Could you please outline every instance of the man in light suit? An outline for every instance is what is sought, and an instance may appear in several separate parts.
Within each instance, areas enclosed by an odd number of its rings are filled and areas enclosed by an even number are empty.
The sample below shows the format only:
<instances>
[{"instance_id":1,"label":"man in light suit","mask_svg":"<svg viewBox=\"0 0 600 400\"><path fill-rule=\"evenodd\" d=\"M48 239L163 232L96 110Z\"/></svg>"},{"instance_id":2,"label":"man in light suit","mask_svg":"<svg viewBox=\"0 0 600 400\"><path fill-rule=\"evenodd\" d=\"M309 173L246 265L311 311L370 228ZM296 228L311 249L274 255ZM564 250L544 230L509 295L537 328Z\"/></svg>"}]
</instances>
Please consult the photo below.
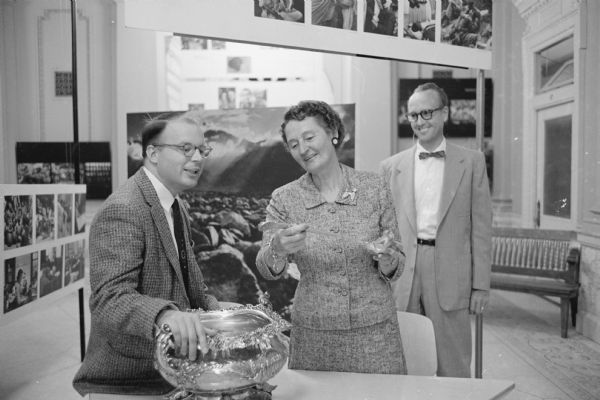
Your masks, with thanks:
<instances>
[{"instance_id":1,"label":"man in light suit","mask_svg":"<svg viewBox=\"0 0 600 400\"><path fill-rule=\"evenodd\" d=\"M204 327L195 313L184 312L188 309L214 310L219 308L218 300L209 295L190 243L190 227L186 209L180 206L178 194L197 185L204 163L211 149L205 142L202 124L188 113L170 120L153 120L142 131L144 166L107 199L96 215L90 227L89 244L90 249L91 329L87 354L72 383L79 393L151 394L163 394L173 389L153 367L153 339L157 328L167 325L172 331L176 347L181 354L193 360L197 357L197 349L207 352L206 335L214 333L208 328Z\"/></svg>"},{"instance_id":2,"label":"man in light suit","mask_svg":"<svg viewBox=\"0 0 600 400\"><path fill-rule=\"evenodd\" d=\"M448 99L443 89L432 83L425 83L415 89L408 102L408 118L418 141L416 145L381 162L381 170L390 186L395 206L402 242L405 248L406 260L404 273L393 285L397 310L424 314L433 321L438 359L438 376L470 377L471 349L471 332L469 312L481 314L489 301L491 261L491 202L483 153L448 144L442 132L449 115Z\"/></svg>"}]
</instances>

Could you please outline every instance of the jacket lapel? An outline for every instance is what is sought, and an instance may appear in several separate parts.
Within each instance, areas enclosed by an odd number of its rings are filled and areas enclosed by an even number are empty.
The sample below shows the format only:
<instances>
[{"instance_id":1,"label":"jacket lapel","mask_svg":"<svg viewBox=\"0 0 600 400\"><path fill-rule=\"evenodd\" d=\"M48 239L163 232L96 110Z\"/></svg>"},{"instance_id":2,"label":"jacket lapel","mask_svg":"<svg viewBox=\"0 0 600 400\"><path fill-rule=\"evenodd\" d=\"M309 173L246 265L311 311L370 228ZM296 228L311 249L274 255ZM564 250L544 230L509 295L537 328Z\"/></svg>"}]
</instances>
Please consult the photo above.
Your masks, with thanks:
<instances>
[{"instance_id":1,"label":"jacket lapel","mask_svg":"<svg viewBox=\"0 0 600 400\"><path fill-rule=\"evenodd\" d=\"M416 212L414 186L414 154L416 150L416 146L415 145L411 151L406 153L405 157L401 158L397 164L396 168L398 172L398 186L397 190L403 193L401 196L403 205L402 209L406 212L407 218L414 232L417 232L416 223Z\"/></svg>"},{"instance_id":2,"label":"jacket lapel","mask_svg":"<svg viewBox=\"0 0 600 400\"><path fill-rule=\"evenodd\" d=\"M165 214L164 210L161 205L155 190L150 181L142 169L140 169L136 174L136 182L140 188L146 200L151 208L151 214L156 228L159 233L160 238L167 257L176 274L178 279L184 288L184 283L179 261L178 253L173 240Z\"/></svg>"},{"instance_id":3,"label":"jacket lapel","mask_svg":"<svg viewBox=\"0 0 600 400\"><path fill-rule=\"evenodd\" d=\"M445 165L444 170L443 186L442 191L438 216L438 227L439 227L446 215L450 205L456 195L458 187L465 171L464 158L458 148L450 144L447 144Z\"/></svg>"}]
</instances>

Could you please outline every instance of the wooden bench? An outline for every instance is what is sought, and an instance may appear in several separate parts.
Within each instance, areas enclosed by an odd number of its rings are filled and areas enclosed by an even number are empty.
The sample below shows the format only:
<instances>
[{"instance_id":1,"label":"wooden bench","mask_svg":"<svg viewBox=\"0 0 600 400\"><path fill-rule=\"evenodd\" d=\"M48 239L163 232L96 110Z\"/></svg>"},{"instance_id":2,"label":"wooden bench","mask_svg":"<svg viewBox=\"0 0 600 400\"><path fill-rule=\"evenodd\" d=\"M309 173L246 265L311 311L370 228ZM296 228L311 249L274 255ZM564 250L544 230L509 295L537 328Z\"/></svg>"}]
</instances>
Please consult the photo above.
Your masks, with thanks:
<instances>
[{"instance_id":1,"label":"wooden bench","mask_svg":"<svg viewBox=\"0 0 600 400\"><path fill-rule=\"evenodd\" d=\"M581 246L575 240L575 232L570 231L515 228L494 228L492 240L492 265L491 288L528 293L545 296L555 296L560 298L561 322L561 336L566 339L568 330L569 318L569 303L571 307L572 324L575 325L579 287L579 270Z\"/></svg>"}]
</instances>

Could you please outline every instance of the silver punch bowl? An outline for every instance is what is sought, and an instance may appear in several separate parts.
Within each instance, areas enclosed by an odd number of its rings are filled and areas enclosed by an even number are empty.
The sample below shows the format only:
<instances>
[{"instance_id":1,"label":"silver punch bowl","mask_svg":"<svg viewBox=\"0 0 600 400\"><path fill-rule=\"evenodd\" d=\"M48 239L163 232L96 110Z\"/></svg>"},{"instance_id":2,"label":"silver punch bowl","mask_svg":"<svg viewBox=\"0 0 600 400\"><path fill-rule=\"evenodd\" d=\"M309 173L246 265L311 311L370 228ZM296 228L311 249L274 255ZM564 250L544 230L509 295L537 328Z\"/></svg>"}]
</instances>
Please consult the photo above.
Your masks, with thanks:
<instances>
[{"instance_id":1,"label":"silver punch bowl","mask_svg":"<svg viewBox=\"0 0 600 400\"><path fill-rule=\"evenodd\" d=\"M238 392L256 386L267 385L266 381L275 376L283 367L288 359L289 339L282 332L290 328L290 324L273 311L268 303L256 305L236 306L218 311L198 312L202 324L219 332L208 339L209 351L203 355L199 350L197 359L193 361L176 354L171 333L168 329L161 328L157 334L155 342L155 367L168 382L175 387L178 394L171 398L183 398L186 393L204 395Z\"/></svg>"}]
</instances>

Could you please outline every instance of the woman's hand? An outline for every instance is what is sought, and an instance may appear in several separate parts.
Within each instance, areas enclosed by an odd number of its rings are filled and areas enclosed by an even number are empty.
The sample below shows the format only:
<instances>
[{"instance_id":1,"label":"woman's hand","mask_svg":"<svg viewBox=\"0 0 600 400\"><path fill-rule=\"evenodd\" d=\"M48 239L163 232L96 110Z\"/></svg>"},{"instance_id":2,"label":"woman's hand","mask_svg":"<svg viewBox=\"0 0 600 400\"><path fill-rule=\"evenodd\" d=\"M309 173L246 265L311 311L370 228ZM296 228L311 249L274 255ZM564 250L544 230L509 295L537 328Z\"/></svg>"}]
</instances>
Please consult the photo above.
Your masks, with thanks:
<instances>
[{"instance_id":1,"label":"woman's hand","mask_svg":"<svg viewBox=\"0 0 600 400\"><path fill-rule=\"evenodd\" d=\"M306 247L306 232L309 226L306 224L297 224L281 229L274 233L271 243L271 250L278 254L282 255L293 254Z\"/></svg>"}]
</instances>

